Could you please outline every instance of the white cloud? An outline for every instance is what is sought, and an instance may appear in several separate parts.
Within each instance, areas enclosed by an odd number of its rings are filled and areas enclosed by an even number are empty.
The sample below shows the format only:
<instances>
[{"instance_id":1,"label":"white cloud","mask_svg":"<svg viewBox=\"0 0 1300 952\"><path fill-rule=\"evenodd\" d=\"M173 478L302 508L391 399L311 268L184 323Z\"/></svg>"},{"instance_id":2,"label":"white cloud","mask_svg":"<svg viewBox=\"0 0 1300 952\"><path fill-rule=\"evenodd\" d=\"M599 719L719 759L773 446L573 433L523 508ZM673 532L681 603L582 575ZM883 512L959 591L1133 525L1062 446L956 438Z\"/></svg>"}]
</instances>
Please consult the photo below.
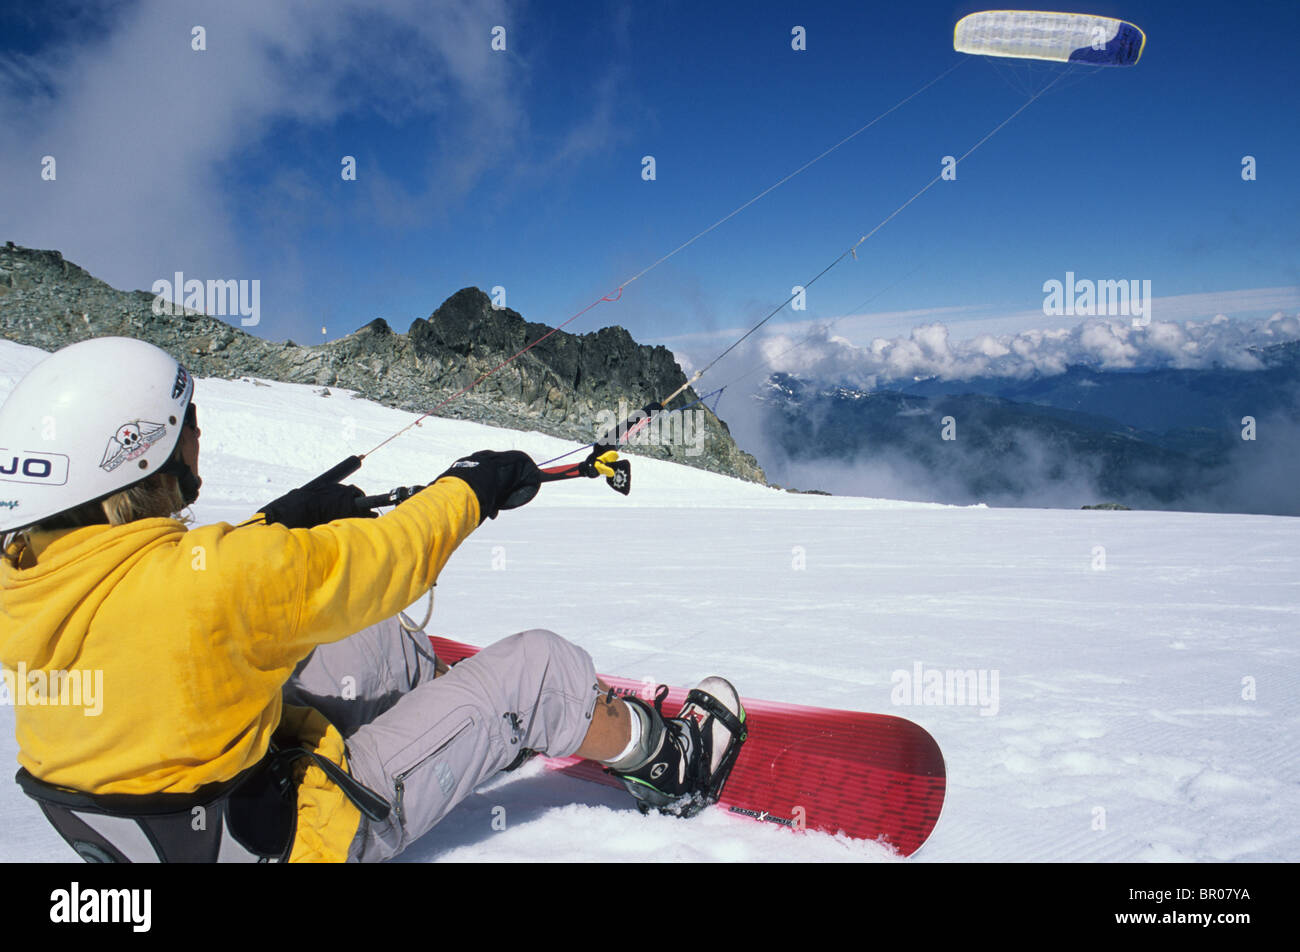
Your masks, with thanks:
<instances>
[{"instance_id":1,"label":"white cloud","mask_svg":"<svg viewBox=\"0 0 1300 952\"><path fill-rule=\"evenodd\" d=\"M326 5L312 0L229 0L220 4L144 0L114 9L105 32L0 63L0 117L7 131L0 157L0 237L35 247L57 248L115 286L135 287L178 268L191 272L226 273L242 265L239 229L221 175L253 147L298 125L330 123L362 109L393 122L438 111L447 138L456 137L439 187L396 195L393 205L467 191L525 128L523 109L489 46L491 25L508 21L505 0L337 0ZM48 154L57 161L57 181L41 181L41 159ZM191 29L197 25L206 29L206 51L191 49ZM323 164L336 171L338 156Z\"/></svg>"},{"instance_id":2,"label":"white cloud","mask_svg":"<svg viewBox=\"0 0 1300 952\"><path fill-rule=\"evenodd\" d=\"M868 313L851 313L835 317L770 324L771 331L797 340L811 333L820 336L828 326L836 335L866 348L878 337L907 336L914 327L937 322L944 324L955 337L1004 340L1017 334L1046 330L1067 331L1080 319L1074 316L1046 318L1040 303L1029 309L1002 312L983 305L962 305ZM1290 286L1220 291L1156 297L1150 302L1152 319L1165 323L1204 320L1218 314L1244 319L1263 318L1271 314L1300 308L1300 287ZM698 350L717 342L719 349L745 332L745 325L661 338L661 342L675 348L689 347ZM755 321L761 314L761 307L755 309Z\"/></svg>"},{"instance_id":3,"label":"white cloud","mask_svg":"<svg viewBox=\"0 0 1300 952\"><path fill-rule=\"evenodd\" d=\"M1074 364L1105 370L1164 368L1192 369L1220 366L1251 371L1262 366L1249 348L1300 339L1300 317L1278 313L1262 322L1238 321L1219 315L1209 321L1156 322L1140 327L1125 319L1094 318L1069 329L1033 329L1006 336L981 335L969 340L951 340L949 327L938 322L917 327L906 337L878 338L862 348L822 333L803 338L771 335L759 344L761 358L769 371L782 371L820 381L848 383L868 389L894 382L935 377L956 381L981 376L1028 377L1035 374L1054 375Z\"/></svg>"}]
</instances>

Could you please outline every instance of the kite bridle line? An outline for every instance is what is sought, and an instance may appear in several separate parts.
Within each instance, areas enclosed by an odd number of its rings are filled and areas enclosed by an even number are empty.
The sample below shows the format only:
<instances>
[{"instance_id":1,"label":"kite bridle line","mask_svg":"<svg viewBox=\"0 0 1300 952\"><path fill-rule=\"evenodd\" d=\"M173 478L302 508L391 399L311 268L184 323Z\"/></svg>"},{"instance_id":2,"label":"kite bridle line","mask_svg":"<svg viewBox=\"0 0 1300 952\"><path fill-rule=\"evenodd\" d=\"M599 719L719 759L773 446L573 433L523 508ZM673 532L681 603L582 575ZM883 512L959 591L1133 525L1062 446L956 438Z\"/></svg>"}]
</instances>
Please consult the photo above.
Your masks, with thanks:
<instances>
[{"instance_id":1,"label":"kite bridle line","mask_svg":"<svg viewBox=\"0 0 1300 952\"><path fill-rule=\"evenodd\" d=\"M360 468L367 457L448 405L598 305L619 301L625 288L749 206L816 163L955 70L961 60L850 135L619 285L614 293L597 299L464 387L449 396L363 454L350 456L306 484L304 488L340 481ZM627 443L658 412L691 387L707 372L778 314L802 292L798 289L661 401L652 402L606 432L593 445L589 456L580 463L541 469L543 482L572 478L604 476L611 487L626 495L630 488L630 463L617 459L616 447ZM945 177L940 172L801 287L804 291L847 258L857 259L857 249ZM1060 73L1053 81L1030 97L953 162L949 168L955 168L1054 86L1066 74ZM389 493L357 500L367 508L398 503L423 487L399 487Z\"/></svg>"},{"instance_id":2,"label":"kite bridle line","mask_svg":"<svg viewBox=\"0 0 1300 952\"><path fill-rule=\"evenodd\" d=\"M945 171L933 178L838 257L800 287L805 291L847 257L857 258L857 248L864 243L943 178ZM661 402L665 405L696 382L699 378L794 300L803 291L797 290L784 301L719 354L704 367L697 371L691 379ZM1038 98L1049 90L1064 74L1060 74L1051 83L1033 95L953 162L950 168L954 168L1008 124Z\"/></svg>"},{"instance_id":3,"label":"kite bridle line","mask_svg":"<svg viewBox=\"0 0 1300 952\"><path fill-rule=\"evenodd\" d=\"M612 294L598 298L497 366L486 372L467 386L445 398L408 425L400 429L359 458L363 460L368 456L456 399L475 388L485 380L601 303L614 303L620 299L624 290L634 282L670 259L750 206L840 148L943 79L966 62L967 58L963 57L920 87L868 122L843 138L806 163L762 191L652 263L621 283ZM689 382L661 403L665 405L673 398L691 386Z\"/></svg>"}]
</instances>

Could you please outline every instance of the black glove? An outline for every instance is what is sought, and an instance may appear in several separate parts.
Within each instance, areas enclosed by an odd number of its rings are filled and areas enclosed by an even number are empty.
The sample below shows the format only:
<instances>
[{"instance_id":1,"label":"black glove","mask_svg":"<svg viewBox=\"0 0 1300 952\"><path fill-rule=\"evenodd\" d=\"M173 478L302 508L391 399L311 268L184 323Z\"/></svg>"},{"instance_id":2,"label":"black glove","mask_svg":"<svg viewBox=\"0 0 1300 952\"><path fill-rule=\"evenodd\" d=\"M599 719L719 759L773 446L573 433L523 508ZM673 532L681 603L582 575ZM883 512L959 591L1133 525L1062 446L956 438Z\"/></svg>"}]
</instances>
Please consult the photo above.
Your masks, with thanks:
<instances>
[{"instance_id":1,"label":"black glove","mask_svg":"<svg viewBox=\"0 0 1300 952\"><path fill-rule=\"evenodd\" d=\"M519 451L498 452L480 451L459 460L437 478L452 477L459 478L471 487L478 499L481 514L480 525L487 518L496 518L499 510L516 508L524 505L535 496L541 483L541 472L531 458Z\"/></svg>"},{"instance_id":2,"label":"black glove","mask_svg":"<svg viewBox=\"0 0 1300 952\"><path fill-rule=\"evenodd\" d=\"M356 500L364 497L364 492L355 486L330 483L322 485L295 489L270 503L261 509L267 524L277 523L292 528L311 528L337 519L354 517L375 518L378 513L356 507Z\"/></svg>"}]
</instances>

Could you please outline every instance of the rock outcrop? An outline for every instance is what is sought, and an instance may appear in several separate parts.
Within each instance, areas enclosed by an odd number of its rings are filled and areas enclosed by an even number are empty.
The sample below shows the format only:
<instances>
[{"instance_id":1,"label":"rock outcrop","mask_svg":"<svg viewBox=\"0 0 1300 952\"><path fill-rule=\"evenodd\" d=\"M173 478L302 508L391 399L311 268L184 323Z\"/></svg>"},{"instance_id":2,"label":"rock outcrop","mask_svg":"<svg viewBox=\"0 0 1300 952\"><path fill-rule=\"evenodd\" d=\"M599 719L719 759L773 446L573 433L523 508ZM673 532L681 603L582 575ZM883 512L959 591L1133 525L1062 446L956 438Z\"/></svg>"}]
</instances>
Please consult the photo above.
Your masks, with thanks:
<instances>
[{"instance_id":1,"label":"rock outcrop","mask_svg":"<svg viewBox=\"0 0 1300 952\"><path fill-rule=\"evenodd\" d=\"M155 314L154 294L116 290L55 252L26 249L10 243L0 249L0 337L51 351L81 339L112 335L143 339L172 352L199 376L230 378L251 377L348 389L379 403L421 413L448 401L437 414L514 429L534 430L584 443L594 440L603 424L615 422L621 407L632 410L677 389L687 378L665 347L640 345L620 326L576 335L524 320L514 309L496 309L484 291L468 287L453 294L427 318L415 320L405 334L395 332L384 320L374 320L344 338L313 346L274 342L252 335L226 321L200 313ZM759 483L767 482L755 459L737 446L724 422L699 405L688 412L691 428L657 426L653 440L630 448L632 454L667 459ZM451 398L533 342L532 349L464 393ZM673 407L690 405L697 397L689 390Z\"/></svg>"}]
</instances>

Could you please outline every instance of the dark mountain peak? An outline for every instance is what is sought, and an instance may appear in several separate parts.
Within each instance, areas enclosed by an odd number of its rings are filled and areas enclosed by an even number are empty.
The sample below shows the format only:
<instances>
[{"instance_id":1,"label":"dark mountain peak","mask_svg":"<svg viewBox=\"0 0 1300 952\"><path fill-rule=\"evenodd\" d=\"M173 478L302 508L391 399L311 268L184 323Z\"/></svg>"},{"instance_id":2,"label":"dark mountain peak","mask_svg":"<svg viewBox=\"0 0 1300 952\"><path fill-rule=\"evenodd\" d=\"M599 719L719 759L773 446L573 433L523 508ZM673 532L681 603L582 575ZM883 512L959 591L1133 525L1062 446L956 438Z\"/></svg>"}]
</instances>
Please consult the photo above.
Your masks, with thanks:
<instances>
[{"instance_id":1,"label":"dark mountain peak","mask_svg":"<svg viewBox=\"0 0 1300 952\"><path fill-rule=\"evenodd\" d=\"M117 334L150 341L178 357L199 376L232 378L246 376L351 390L378 403L420 413L441 405L440 414L518 430L534 430L583 443L590 442L624 413L674 391L687 379L666 347L639 345L625 329L611 326L579 336L526 320L516 310L496 307L481 288L461 288L425 318L413 321L407 334L396 334L386 320L378 317L343 338L306 347L256 337L222 319L192 312L179 315L153 313L151 294L117 291L52 251L35 251L10 244L0 249L0 333L7 339L52 351L73 341ZM725 423L702 407L692 419L698 438L689 445L646 441L630 451L760 482L766 479L754 458L737 447ZM681 405L696 399L688 389Z\"/></svg>"}]
</instances>

